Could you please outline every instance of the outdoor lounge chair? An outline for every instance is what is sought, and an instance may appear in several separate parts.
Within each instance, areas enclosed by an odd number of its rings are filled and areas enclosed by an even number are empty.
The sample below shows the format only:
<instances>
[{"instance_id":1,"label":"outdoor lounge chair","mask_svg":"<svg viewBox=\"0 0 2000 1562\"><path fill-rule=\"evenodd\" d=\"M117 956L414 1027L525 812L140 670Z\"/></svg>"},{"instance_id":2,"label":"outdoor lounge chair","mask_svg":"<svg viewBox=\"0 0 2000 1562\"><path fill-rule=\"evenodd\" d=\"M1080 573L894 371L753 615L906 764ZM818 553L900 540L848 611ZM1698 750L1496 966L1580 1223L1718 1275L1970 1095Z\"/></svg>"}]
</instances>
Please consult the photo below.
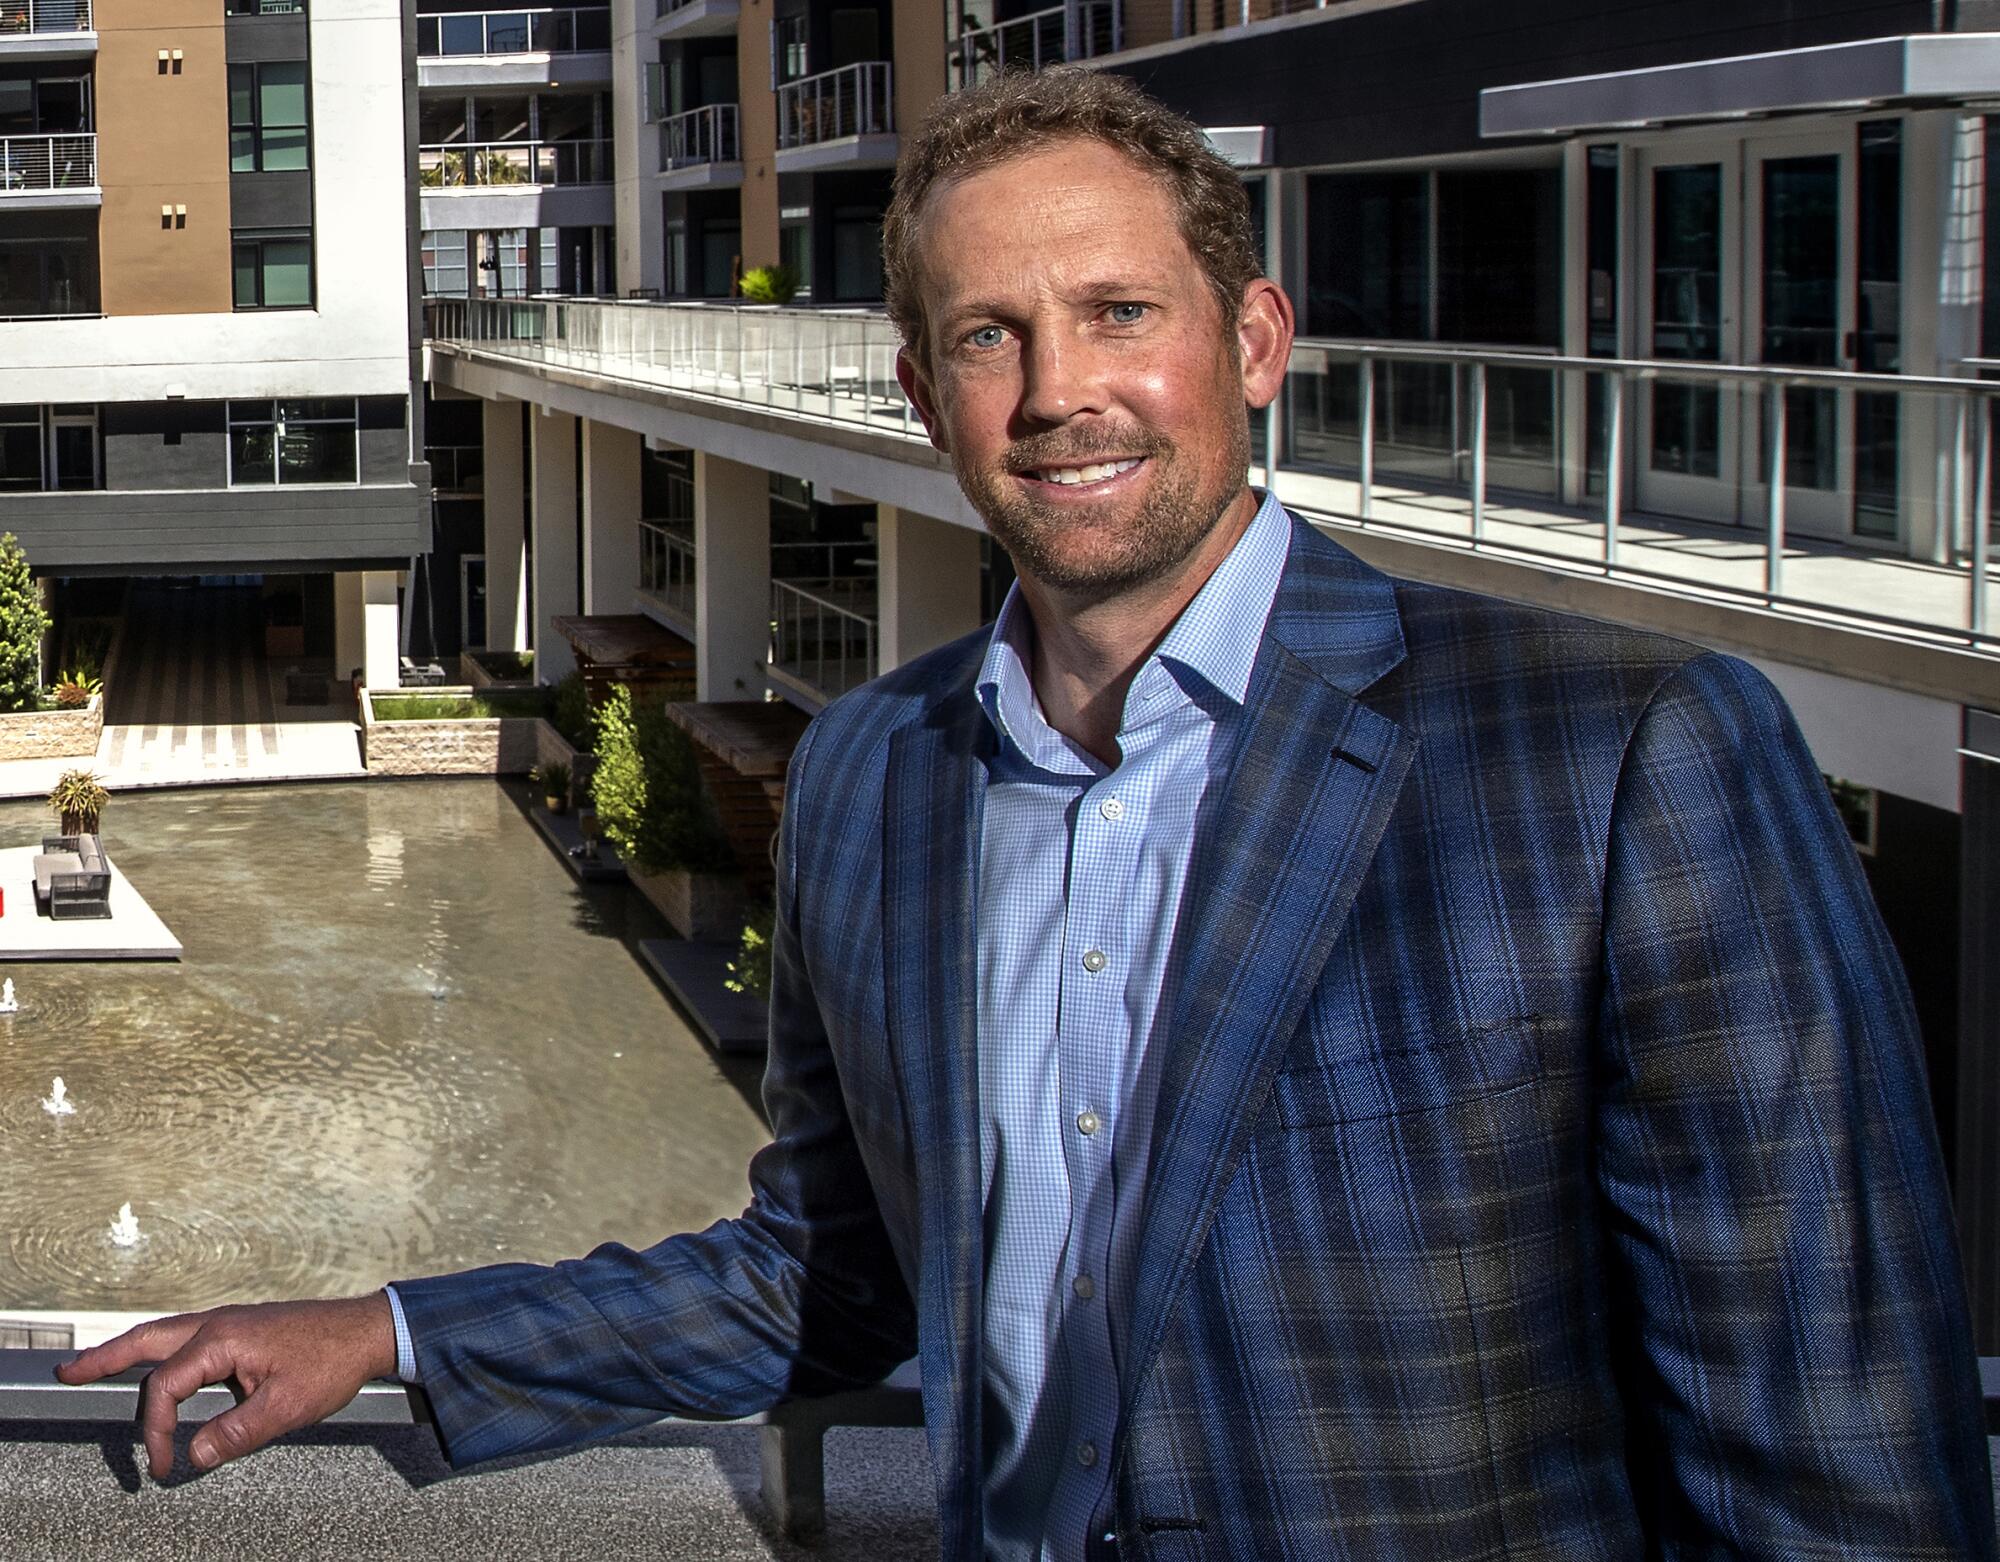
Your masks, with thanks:
<instances>
[{"instance_id":1,"label":"outdoor lounge chair","mask_svg":"<svg viewBox=\"0 0 2000 1562\"><path fill-rule=\"evenodd\" d=\"M99 837L94 834L43 837L42 852L33 861L37 910L45 909L53 920L111 917L109 894L111 874Z\"/></svg>"}]
</instances>

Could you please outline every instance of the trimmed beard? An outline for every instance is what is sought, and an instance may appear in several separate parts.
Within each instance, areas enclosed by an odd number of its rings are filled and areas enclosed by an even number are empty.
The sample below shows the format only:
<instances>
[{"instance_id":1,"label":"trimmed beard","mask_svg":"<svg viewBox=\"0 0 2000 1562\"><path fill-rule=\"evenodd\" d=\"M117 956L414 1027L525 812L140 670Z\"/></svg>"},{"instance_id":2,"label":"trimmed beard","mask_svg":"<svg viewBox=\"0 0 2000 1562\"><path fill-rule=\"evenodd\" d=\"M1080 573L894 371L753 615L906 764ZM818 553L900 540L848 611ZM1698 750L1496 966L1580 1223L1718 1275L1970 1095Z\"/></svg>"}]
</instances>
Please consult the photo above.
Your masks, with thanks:
<instances>
[{"instance_id":1,"label":"trimmed beard","mask_svg":"<svg viewBox=\"0 0 2000 1562\"><path fill-rule=\"evenodd\" d=\"M1009 553L1017 570L1056 590L1091 603L1104 601L1166 576L1191 556L1217 525L1246 481L1250 455L1247 413L1230 420L1228 459L1216 493L1199 492L1193 473L1178 462L1179 448L1161 435L1150 433L1073 435L1056 431L1017 442L994 468L971 469L954 449L953 464L958 482L996 540ZM1116 544L1080 560L1062 546L1064 535L1082 524L1099 529L1104 523L1082 523L1060 506L1045 504L1015 488L1010 479L1033 470L1136 455L1157 468L1137 513L1102 535Z\"/></svg>"}]
</instances>

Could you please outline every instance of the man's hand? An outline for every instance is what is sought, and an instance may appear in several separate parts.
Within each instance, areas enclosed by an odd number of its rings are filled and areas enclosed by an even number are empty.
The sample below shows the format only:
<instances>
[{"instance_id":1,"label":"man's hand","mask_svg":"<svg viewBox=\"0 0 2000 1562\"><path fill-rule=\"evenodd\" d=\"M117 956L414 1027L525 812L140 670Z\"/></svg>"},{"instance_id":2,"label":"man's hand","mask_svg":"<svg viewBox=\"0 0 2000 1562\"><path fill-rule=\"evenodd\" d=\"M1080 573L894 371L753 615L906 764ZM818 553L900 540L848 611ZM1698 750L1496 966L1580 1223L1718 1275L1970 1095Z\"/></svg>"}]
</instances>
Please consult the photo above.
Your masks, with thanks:
<instances>
[{"instance_id":1,"label":"man's hand","mask_svg":"<svg viewBox=\"0 0 2000 1562\"><path fill-rule=\"evenodd\" d=\"M233 1378L243 1396L236 1406L212 1418L194 1437L190 1452L194 1465L203 1470L254 1451L277 1437L324 1419L346 1405L369 1380L395 1373L396 1352L392 1312L384 1292L361 1298L227 1307L152 1321L86 1351L56 1369L59 1380L70 1385L89 1383L146 1362L158 1362L141 1390L141 1421L152 1477L163 1480L170 1471L179 1404L203 1387Z\"/></svg>"}]
</instances>

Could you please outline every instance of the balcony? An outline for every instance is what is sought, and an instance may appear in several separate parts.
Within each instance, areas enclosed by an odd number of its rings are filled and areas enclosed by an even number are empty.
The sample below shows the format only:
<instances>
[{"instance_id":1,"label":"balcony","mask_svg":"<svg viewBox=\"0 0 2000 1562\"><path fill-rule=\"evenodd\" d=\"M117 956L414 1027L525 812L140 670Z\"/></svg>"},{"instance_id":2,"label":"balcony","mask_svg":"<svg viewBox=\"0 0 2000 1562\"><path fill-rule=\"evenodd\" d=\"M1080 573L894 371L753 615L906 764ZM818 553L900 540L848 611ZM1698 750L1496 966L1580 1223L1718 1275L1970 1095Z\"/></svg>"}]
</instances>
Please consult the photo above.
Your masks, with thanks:
<instances>
[{"instance_id":1,"label":"balcony","mask_svg":"<svg viewBox=\"0 0 2000 1562\"><path fill-rule=\"evenodd\" d=\"M608 225L613 221L613 143L609 140L433 144L419 147L419 175L423 226L426 230Z\"/></svg>"},{"instance_id":2,"label":"balcony","mask_svg":"<svg viewBox=\"0 0 2000 1562\"><path fill-rule=\"evenodd\" d=\"M892 66L884 60L854 64L781 85L778 89L778 148L775 160L779 173L838 167L893 167L898 148L893 121Z\"/></svg>"},{"instance_id":3,"label":"balcony","mask_svg":"<svg viewBox=\"0 0 2000 1562\"><path fill-rule=\"evenodd\" d=\"M775 579L771 582L772 639L766 676L776 685L817 707L875 677L879 670L879 623L877 583L871 578L859 577L817 580Z\"/></svg>"},{"instance_id":4,"label":"balcony","mask_svg":"<svg viewBox=\"0 0 2000 1562\"><path fill-rule=\"evenodd\" d=\"M674 189L739 185L742 179L738 133L738 110L735 104L717 104L667 117L660 122L661 188Z\"/></svg>"},{"instance_id":5,"label":"balcony","mask_svg":"<svg viewBox=\"0 0 2000 1562\"><path fill-rule=\"evenodd\" d=\"M420 87L428 88L531 86L610 81L611 17L606 7L419 14L417 24Z\"/></svg>"},{"instance_id":6,"label":"balcony","mask_svg":"<svg viewBox=\"0 0 2000 1562\"><path fill-rule=\"evenodd\" d=\"M88 57L96 52L97 43L90 0L0 0L0 60Z\"/></svg>"},{"instance_id":7,"label":"balcony","mask_svg":"<svg viewBox=\"0 0 2000 1562\"><path fill-rule=\"evenodd\" d=\"M639 521L640 558L639 590L648 605L691 639L696 632L696 551L692 521Z\"/></svg>"},{"instance_id":8,"label":"balcony","mask_svg":"<svg viewBox=\"0 0 2000 1562\"><path fill-rule=\"evenodd\" d=\"M97 177L95 133L0 137L0 211L101 205L102 196Z\"/></svg>"},{"instance_id":9,"label":"balcony","mask_svg":"<svg viewBox=\"0 0 2000 1562\"><path fill-rule=\"evenodd\" d=\"M681 38L730 35L736 32L740 0L656 0L655 19L652 32L656 39L670 37Z\"/></svg>"},{"instance_id":10,"label":"balcony","mask_svg":"<svg viewBox=\"0 0 2000 1562\"><path fill-rule=\"evenodd\" d=\"M1308 339L1298 342L1281 398L1254 422L1253 476L1337 536L1353 535L1396 569L1796 659L1805 645L1823 666L1879 664L1894 640L1908 687L1966 701L1990 678L2000 642L1991 582L1996 533L1991 490L2000 386L2000 364L1965 363L1966 378L1928 378ZM594 377L615 395L663 397L682 409L717 401L764 413L777 433L804 421L866 434L879 456L916 468L928 446L893 374L898 335L879 313L686 305L477 303L431 316L434 356L531 363ZM1680 399L1742 421L1741 463L1702 479L1702 507L1647 497L1676 452L1662 444ZM1860 511L1882 535L1831 524ZM956 513L941 496L931 514Z\"/></svg>"},{"instance_id":11,"label":"balcony","mask_svg":"<svg viewBox=\"0 0 2000 1562\"><path fill-rule=\"evenodd\" d=\"M1120 0L1072 0L1066 4L986 27L967 28L953 44L948 55L948 74L959 91L978 84L1008 69L1040 70L1050 65L1093 58L1117 52L1122 46Z\"/></svg>"}]
</instances>

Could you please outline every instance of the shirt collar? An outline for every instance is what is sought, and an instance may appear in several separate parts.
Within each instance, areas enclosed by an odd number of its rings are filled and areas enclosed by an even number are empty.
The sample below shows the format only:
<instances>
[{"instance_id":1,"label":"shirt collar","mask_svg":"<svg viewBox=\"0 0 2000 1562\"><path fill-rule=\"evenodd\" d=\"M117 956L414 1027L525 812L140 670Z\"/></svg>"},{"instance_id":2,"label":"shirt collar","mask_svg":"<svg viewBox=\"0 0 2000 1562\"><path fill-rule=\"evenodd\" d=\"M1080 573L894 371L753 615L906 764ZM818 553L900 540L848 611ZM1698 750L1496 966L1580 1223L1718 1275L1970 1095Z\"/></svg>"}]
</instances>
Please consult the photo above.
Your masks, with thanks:
<instances>
[{"instance_id":1,"label":"shirt collar","mask_svg":"<svg viewBox=\"0 0 2000 1562\"><path fill-rule=\"evenodd\" d=\"M1196 675L1239 708L1245 701L1254 665L1290 549L1291 521L1273 495L1267 493L1244 533L1179 616L1147 663L1160 662ZM1052 771L1094 770L1098 767L1045 722L1029 674L1033 642L1033 622L1017 585L1010 588L998 616L975 686L980 705L1001 738L1013 742L1030 762ZM1134 690L1147 682L1143 666Z\"/></svg>"}]
</instances>

